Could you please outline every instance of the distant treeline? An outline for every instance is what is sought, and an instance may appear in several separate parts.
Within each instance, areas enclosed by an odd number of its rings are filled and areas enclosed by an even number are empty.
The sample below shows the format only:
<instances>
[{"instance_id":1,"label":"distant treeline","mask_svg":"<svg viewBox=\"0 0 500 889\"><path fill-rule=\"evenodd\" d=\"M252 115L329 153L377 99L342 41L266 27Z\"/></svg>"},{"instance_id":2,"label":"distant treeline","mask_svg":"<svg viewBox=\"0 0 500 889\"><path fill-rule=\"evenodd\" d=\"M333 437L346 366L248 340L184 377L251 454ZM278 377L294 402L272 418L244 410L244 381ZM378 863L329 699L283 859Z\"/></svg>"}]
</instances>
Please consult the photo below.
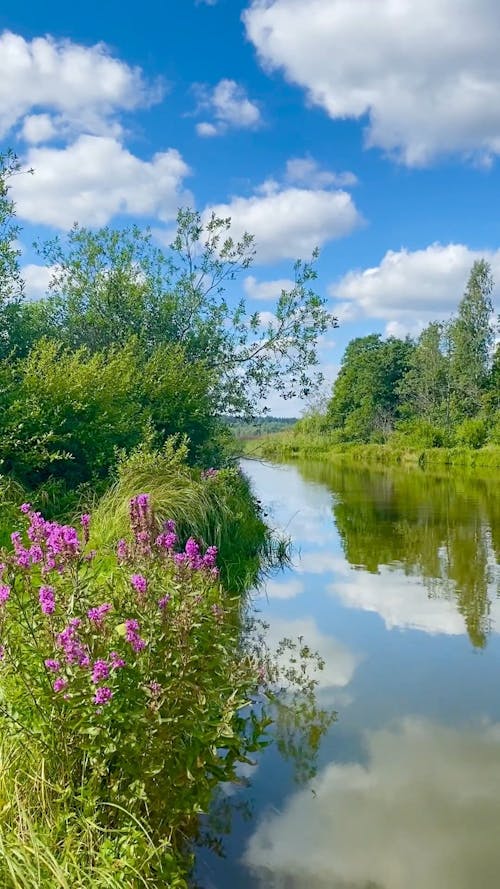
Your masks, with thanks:
<instances>
[{"instance_id":1,"label":"distant treeline","mask_svg":"<svg viewBox=\"0 0 500 889\"><path fill-rule=\"evenodd\" d=\"M236 438L244 439L253 438L265 434L269 434L283 431L297 422L297 418L266 416L251 420L242 420L235 418L228 417L224 419L227 424Z\"/></svg>"},{"instance_id":2,"label":"distant treeline","mask_svg":"<svg viewBox=\"0 0 500 889\"><path fill-rule=\"evenodd\" d=\"M487 444L500 444L500 344L498 340L499 325L494 313L491 297L493 282L490 266L485 260L474 262L466 288L455 315L449 322L432 321L416 339L391 337L384 339L378 333L354 339L348 344L326 410L312 412L297 423L294 434L328 436L332 443L351 442L368 443L403 442L426 448L463 445L477 449Z\"/></svg>"}]
</instances>

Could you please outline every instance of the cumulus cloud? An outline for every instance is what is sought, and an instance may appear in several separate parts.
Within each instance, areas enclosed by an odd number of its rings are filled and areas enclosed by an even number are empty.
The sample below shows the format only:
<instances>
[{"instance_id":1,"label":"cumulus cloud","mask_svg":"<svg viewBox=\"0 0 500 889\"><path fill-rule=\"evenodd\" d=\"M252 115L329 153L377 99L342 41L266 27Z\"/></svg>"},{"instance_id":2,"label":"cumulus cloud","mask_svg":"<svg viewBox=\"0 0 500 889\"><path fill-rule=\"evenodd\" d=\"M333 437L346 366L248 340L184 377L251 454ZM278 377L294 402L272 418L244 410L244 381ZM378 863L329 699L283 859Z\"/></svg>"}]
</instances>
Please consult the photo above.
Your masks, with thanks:
<instances>
[{"instance_id":1,"label":"cumulus cloud","mask_svg":"<svg viewBox=\"0 0 500 889\"><path fill-rule=\"evenodd\" d=\"M380 147L410 166L426 165L440 155L452 152L475 156L483 161L500 154L500 107L497 99L500 88L500 5L494 0L376 0L310 0L253 0L243 16L248 37L255 45L261 63L269 70L281 70L289 81L303 87L310 103L322 107L333 119L368 119L367 145Z\"/></svg>"},{"instance_id":2,"label":"cumulus cloud","mask_svg":"<svg viewBox=\"0 0 500 889\"><path fill-rule=\"evenodd\" d=\"M329 241L348 235L363 222L350 194L342 189L310 188L295 186L269 179L259 186L250 197L234 196L230 202L207 208L203 217L208 220L212 211L219 217L232 217L232 235L238 239L246 230L255 236L258 261L264 263L285 259L310 258L315 247L321 247Z\"/></svg>"},{"instance_id":3,"label":"cumulus cloud","mask_svg":"<svg viewBox=\"0 0 500 889\"><path fill-rule=\"evenodd\" d=\"M387 322L387 332L400 335L406 332L416 332L433 319L449 316L455 310L462 295L473 262L483 257L491 263L494 278L500 285L500 251L476 251L462 244L434 244L420 250L410 251L405 249L387 252L378 266L361 270L351 271L330 287L330 293L340 303L333 309L343 322L360 317L376 318ZM498 288L495 295L498 298Z\"/></svg>"},{"instance_id":4,"label":"cumulus cloud","mask_svg":"<svg viewBox=\"0 0 500 889\"><path fill-rule=\"evenodd\" d=\"M198 109L213 115L213 122L201 122L195 127L199 136L209 137L222 134L229 129L255 129L261 122L261 114L258 105L249 99L244 88L234 80L228 79L222 79L211 89L206 86L197 86L196 91L198 99Z\"/></svg>"},{"instance_id":5,"label":"cumulus cloud","mask_svg":"<svg viewBox=\"0 0 500 889\"><path fill-rule=\"evenodd\" d=\"M366 889L370 886L386 889L469 889L474 886L494 887L500 859L496 826L500 815L500 725L456 729L421 720L407 718L394 728L376 730L366 736L367 763L331 764L316 777L311 785L291 795L282 811L269 813L261 820L249 842L244 859L262 887L285 885L291 889Z\"/></svg>"},{"instance_id":6,"label":"cumulus cloud","mask_svg":"<svg viewBox=\"0 0 500 889\"><path fill-rule=\"evenodd\" d=\"M103 43L85 47L68 40L57 40L51 36L37 37L30 41L6 30L0 35L0 136L4 136L34 109L38 112L49 113L53 130L119 134L121 127L114 117L116 113L150 105L161 97L160 85L148 85L139 68L131 67L113 56ZM21 134L31 142L39 142L40 128L48 129L48 119L29 121L22 126Z\"/></svg>"},{"instance_id":7,"label":"cumulus cloud","mask_svg":"<svg viewBox=\"0 0 500 889\"><path fill-rule=\"evenodd\" d=\"M115 139L111 137L83 135L65 149L43 147L30 149L25 159L27 167L35 169L35 176L17 176L13 184L12 191L19 217L33 223L40 223L66 229L76 221L84 225L97 226L106 224L114 215L121 214L139 217L154 217L165 223L175 217L178 206L189 202L190 196L182 191L183 179L191 172L180 154L175 148L155 154L150 161L144 161L132 154Z\"/></svg>"}]
</instances>

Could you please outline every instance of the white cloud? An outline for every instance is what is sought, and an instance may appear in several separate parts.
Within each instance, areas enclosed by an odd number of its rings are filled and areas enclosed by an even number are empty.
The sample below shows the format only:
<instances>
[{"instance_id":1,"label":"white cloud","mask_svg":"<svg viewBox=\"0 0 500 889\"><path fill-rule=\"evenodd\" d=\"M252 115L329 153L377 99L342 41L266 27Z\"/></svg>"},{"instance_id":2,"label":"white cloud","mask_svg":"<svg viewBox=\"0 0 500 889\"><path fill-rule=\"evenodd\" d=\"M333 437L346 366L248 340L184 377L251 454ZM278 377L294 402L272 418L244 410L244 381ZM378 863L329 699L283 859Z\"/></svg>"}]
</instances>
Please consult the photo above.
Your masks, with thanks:
<instances>
[{"instance_id":1,"label":"white cloud","mask_svg":"<svg viewBox=\"0 0 500 889\"><path fill-rule=\"evenodd\" d=\"M239 129L252 129L258 127L261 122L261 114L258 105L249 99L244 88L234 80L228 79L222 79L211 90L206 86L200 86L196 88L199 110L208 111L214 116L214 123L204 122L197 125L196 129L199 135L207 137L222 134L230 128Z\"/></svg>"},{"instance_id":2,"label":"white cloud","mask_svg":"<svg viewBox=\"0 0 500 889\"><path fill-rule=\"evenodd\" d=\"M144 161L130 153L115 138L84 135L66 148L30 148L25 159L26 166L35 168L35 176L17 176L11 188L19 216L33 223L41 223L67 229L75 220L84 225L97 226L106 224L114 215L121 214L157 218L163 222L173 219L179 206L189 201L189 195L182 192L182 181L189 173L189 168L177 150L171 149L154 155L151 161Z\"/></svg>"},{"instance_id":3,"label":"white cloud","mask_svg":"<svg viewBox=\"0 0 500 889\"><path fill-rule=\"evenodd\" d=\"M305 587L303 582L297 578L288 576L278 579L267 580L263 589L263 593L271 600L282 600L295 598L305 592Z\"/></svg>"},{"instance_id":4,"label":"white cloud","mask_svg":"<svg viewBox=\"0 0 500 889\"><path fill-rule=\"evenodd\" d=\"M458 152L484 161L500 153L500 57L498 50L500 35L500 6L495 0L353 0L254 0L243 16L248 37L252 41L265 68L282 70L288 80L304 88L311 103L324 108L333 119L368 117L367 144L394 154L408 165L422 165L447 152Z\"/></svg>"},{"instance_id":5,"label":"white cloud","mask_svg":"<svg viewBox=\"0 0 500 889\"><path fill-rule=\"evenodd\" d=\"M196 131L199 136L207 138L213 137L219 134L217 127L213 124L209 122L200 122L196 124Z\"/></svg>"},{"instance_id":6,"label":"white cloud","mask_svg":"<svg viewBox=\"0 0 500 889\"><path fill-rule=\"evenodd\" d=\"M244 291L248 297L258 300L270 300L278 298L283 290L288 291L292 290L295 286L293 281L289 279L280 279L265 281L258 281L254 276L250 275L245 277L243 284Z\"/></svg>"},{"instance_id":7,"label":"white cloud","mask_svg":"<svg viewBox=\"0 0 500 889\"><path fill-rule=\"evenodd\" d=\"M351 570L346 566L343 577L329 586L330 593L341 600L344 606L370 612L377 613L382 619L387 629L405 629L418 630L429 634L466 635L466 627L464 619L457 609L456 601L452 593L448 599L440 596L429 597L428 591L419 579L406 575L401 571L392 571L382 566L378 574Z\"/></svg>"},{"instance_id":8,"label":"white cloud","mask_svg":"<svg viewBox=\"0 0 500 889\"><path fill-rule=\"evenodd\" d=\"M43 114L37 114L29 115L24 118L21 134L23 139L27 142L34 144L48 141L56 135L57 129L50 115L45 113Z\"/></svg>"},{"instance_id":9,"label":"white cloud","mask_svg":"<svg viewBox=\"0 0 500 889\"><path fill-rule=\"evenodd\" d=\"M139 68L133 68L113 56L103 43L87 47L67 40L57 40L49 36L35 38L30 41L5 30L0 36L0 136L4 135L33 109L52 112L53 126L64 131L75 129L79 132L117 134L121 128L113 118L116 113L149 105L160 98L161 91L158 85L152 87L147 85ZM34 121L27 124L26 136L33 135Z\"/></svg>"},{"instance_id":10,"label":"white cloud","mask_svg":"<svg viewBox=\"0 0 500 889\"><path fill-rule=\"evenodd\" d=\"M401 333L418 331L431 320L449 316L457 307L474 261L483 257L491 263L494 278L500 286L500 251L478 251L461 244L434 244L420 250L413 251L405 250L387 252L378 266L350 272L330 287L330 294L340 301L340 305L334 307L334 311L344 322L360 316L381 319L387 322L387 332Z\"/></svg>"},{"instance_id":11,"label":"white cloud","mask_svg":"<svg viewBox=\"0 0 500 889\"><path fill-rule=\"evenodd\" d=\"M239 238L247 231L255 236L258 262L267 263L282 259L309 258L316 246L321 247L327 242L347 235L362 223L362 219L350 195L346 191L321 188L311 189L282 185L272 180L267 180L249 197L234 196L229 203L207 208L203 218L208 219L213 210L220 217L232 217L232 237Z\"/></svg>"},{"instance_id":12,"label":"white cloud","mask_svg":"<svg viewBox=\"0 0 500 889\"><path fill-rule=\"evenodd\" d=\"M310 157L288 159L286 167L286 172L285 177L287 181L297 185L303 185L314 188L322 188L326 186L351 187L356 185L358 181L356 176L351 172L347 172L336 173L326 170L322 170L316 161Z\"/></svg>"},{"instance_id":13,"label":"white cloud","mask_svg":"<svg viewBox=\"0 0 500 889\"><path fill-rule=\"evenodd\" d=\"M496 884L500 858L496 825L500 817L500 725L456 729L421 720L407 719L394 728L374 731L366 736L367 762L363 765L356 763L330 764L305 788L292 794L281 811L267 812L250 839L244 857L259 887L286 886L291 889L366 889L370 886L386 889L431 889L492 889Z\"/></svg>"},{"instance_id":14,"label":"white cloud","mask_svg":"<svg viewBox=\"0 0 500 889\"><path fill-rule=\"evenodd\" d=\"M50 281L54 271L54 267L50 267L34 264L27 264L20 270L25 283L25 291L28 299L36 299L42 297L47 293Z\"/></svg>"}]
</instances>

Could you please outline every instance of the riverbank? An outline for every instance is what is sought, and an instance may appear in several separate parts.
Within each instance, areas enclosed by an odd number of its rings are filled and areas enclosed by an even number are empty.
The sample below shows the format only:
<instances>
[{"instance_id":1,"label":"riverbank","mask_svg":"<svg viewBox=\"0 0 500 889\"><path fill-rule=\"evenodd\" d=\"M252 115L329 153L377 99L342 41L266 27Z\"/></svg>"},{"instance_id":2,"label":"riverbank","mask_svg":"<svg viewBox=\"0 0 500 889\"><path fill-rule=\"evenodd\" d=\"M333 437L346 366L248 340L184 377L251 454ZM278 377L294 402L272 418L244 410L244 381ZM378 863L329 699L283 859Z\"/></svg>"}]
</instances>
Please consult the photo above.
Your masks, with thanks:
<instances>
[{"instance_id":1,"label":"riverbank","mask_svg":"<svg viewBox=\"0 0 500 889\"><path fill-rule=\"evenodd\" d=\"M202 472L187 467L182 451L138 452L120 466L116 482L94 506L71 523L47 522L26 502L11 523L13 546L2 550L0 577L0 662L2 693L0 753L0 883L5 889L131 887L186 887L199 814L207 810L218 783L235 780L235 768L258 750L266 720L250 712L249 703L265 690L265 651L258 659L244 636L239 618L241 597L273 553L273 541L246 478L236 469ZM12 518L13 502L4 513Z\"/></svg>"},{"instance_id":2,"label":"riverbank","mask_svg":"<svg viewBox=\"0 0 500 889\"><path fill-rule=\"evenodd\" d=\"M399 444L376 444L340 443L333 441L327 434L319 436L286 432L249 440L243 443L244 456L264 458L272 460L301 459L344 461L360 465L396 465L419 466L451 466L475 468L500 468L500 446L492 445L477 449L461 446L450 448L421 448Z\"/></svg>"}]
</instances>

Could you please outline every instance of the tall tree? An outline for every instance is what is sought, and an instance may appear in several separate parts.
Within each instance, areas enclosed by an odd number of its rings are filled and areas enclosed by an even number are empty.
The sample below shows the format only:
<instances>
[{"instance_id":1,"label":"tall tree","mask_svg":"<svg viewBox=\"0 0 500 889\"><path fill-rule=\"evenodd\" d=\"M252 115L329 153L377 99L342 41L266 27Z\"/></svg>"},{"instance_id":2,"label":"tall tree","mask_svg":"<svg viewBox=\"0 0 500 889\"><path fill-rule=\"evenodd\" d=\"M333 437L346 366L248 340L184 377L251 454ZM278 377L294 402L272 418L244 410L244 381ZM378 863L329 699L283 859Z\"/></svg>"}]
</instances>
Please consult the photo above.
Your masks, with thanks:
<instances>
[{"instance_id":1,"label":"tall tree","mask_svg":"<svg viewBox=\"0 0 500 889\"><path fill-rule=\"evenodd\" d=\"M444 325L439 322L431 322L421 333L415 349L409 356L409 367L399 386L402 413L409 417L417 417L436 425L447 426L449 413L449 362L443 350L443 338L446 333Z\"/></svg>"},{"instance_id":2,"label":"tall tree","mask_svg":"<svg viewBox=\"0 0 500 889\"><path fill-rule=\"evenodd\" d=\"M290 290L283 290L274 306L271 320L263 323L260 313L249 311L245 299L238 297L235 280L252 263L255 253L253 238L246 233L239 242L231 237L231 220L213 217L204 225L198 213L190 210L179 211L177 234L167 254L154 245L150 235L135 228L124 231L103 230L92 232L75 226L64 241L57 239L39 248L54 272L47 300L29 310L33 331L62 341L71 348L98 350L138 337L146 356L157 347L170 343L181 347L191 360L205 363L208 373L215 375L214 402L220 412L249 415L272 389L285 397L306 396L321 381L316 350L318 337L336 320L326 311L326 301L311 288L317 274L312 263L297 262L294 267L294 283Z\"/></svg>"},{"instance_id":3,"label":"tall tree","mask_svg":"<svg viewBox=\"0 0 500 889\"><path fill-rule=\"evenodd\" d=\"M482 407L482 397L487 385L494 335L492 323L493 308L491 298L493 283L490 265L484 259L474 262L464 295L459 305L457 318L451 323L449 332L450 344L450 369L453 409L456 420L477 414Z\"/></svg>"},{"instance_id":4,"label":"tall tree","mask_svg":"<svg viewBox=\"0 0 500 889\"><path fill-rule=\"evenodd\" d=\"M332 396L328 409L328 417L333 426L342 430L347 439L366 441L373 437L384 438L391 432L399 415L398 385L408 369L408 364L415 345L408 339L404 340L393 337L383 340L380 334L374 334L354 339L348 345L343 357L341 370L334 384Z\"/></svg>"},{"instance_id":5,"label":"tall tree","mask_svg":"<svg viewBox=\"0 0 500 889\"><path fill-rule=\"evenodd\" d=\"M19 323L19 307L23 296L24 284L20 271L19 262L20 251L16 241L20 230L15 219L15 208L9 194L9 182L12 177L20 172L20 166L14 153L10 151L0 155L0 357L7 355L12 349L15 343L16 335L16 329Z\"/></svg>"}]
</instances>

